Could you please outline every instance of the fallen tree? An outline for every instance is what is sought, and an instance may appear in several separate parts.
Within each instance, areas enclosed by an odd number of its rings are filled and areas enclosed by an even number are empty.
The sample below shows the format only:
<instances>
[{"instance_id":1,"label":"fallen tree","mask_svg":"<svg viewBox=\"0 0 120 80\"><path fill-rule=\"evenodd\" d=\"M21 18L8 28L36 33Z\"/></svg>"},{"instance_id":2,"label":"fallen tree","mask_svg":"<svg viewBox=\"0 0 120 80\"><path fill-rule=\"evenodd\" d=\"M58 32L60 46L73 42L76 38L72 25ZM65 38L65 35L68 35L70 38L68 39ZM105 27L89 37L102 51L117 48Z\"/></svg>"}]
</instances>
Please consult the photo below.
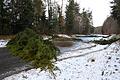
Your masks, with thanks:
<instances>
[{"instance_id":1,"label":"fallen tree","mask_svg":"<svg viewBox=\"0 0 120 80\"><path fill-rule=\"evenodd\" d=\"M41 70L48 70L53 73L53 70L55 66L53 62L53 60L57 60L57 56L58 50L51 41L47 40L43 40L43 38L35 33L34 31L30 29L28 29L24 30L24 31L17 34L15 38L14 38L10 41L8 42L7 47L11 52L14 56L17 56L23 59L28 62L31 62L34 67L37 68L41 68Z\"/></svg>"},{"instance_id":2,"label":"fallen tree","mask_svg":"<svg viewBox=\"0 0 120 80\"><path fill-rule=\"evenodd\" d=\"M109 39L102 39L93 41L94 43L102 45L111 44L114 42L119 41L120 39L119 35L117 36L118 35L114 36Z\"/></svg>"}]
</instances>

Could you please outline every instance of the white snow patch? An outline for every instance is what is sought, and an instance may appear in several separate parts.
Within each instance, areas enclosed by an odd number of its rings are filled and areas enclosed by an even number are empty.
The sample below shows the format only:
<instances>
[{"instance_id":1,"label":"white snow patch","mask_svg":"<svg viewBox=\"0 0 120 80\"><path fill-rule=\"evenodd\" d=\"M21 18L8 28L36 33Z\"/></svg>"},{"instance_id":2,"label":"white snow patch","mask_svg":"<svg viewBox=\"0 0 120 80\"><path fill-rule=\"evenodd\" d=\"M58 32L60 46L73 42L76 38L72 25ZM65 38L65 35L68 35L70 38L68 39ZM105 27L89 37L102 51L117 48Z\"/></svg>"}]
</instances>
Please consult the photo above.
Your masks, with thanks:
<instances>
[{"instance_id":1,"label":"white snow patch","mask_svg":"<svg viewBox=\"0 0 120 80\"><path fill-rule=\"evenodd\" d=\"M10 41L8 40L0 40L0 48L6 47L6 44Z\"/></svg>"},{"instance_id":2,"label":"white snow patch","mask_svg":"<svg viewBox=\"0 0 120 80\"><path fill-rule=\"evenodd\" d=\"M116 35L114 34L110 35L106 35L96 34L92 34L90 35L72 35L72 37L79 40L79 39L85 42L88 42L98 40L109 40L113 38L118 38L116 39L120 38L120 35Z\"/></svg>"},{"instance_id":3,"label":"white snow patch","mask_svg":"<svg viewBox=\"0 0 120 80\"><path fill-rule=\"evenodd\" d=\"M70 38L72 37L65 34L58 34L59 37Z\"/></svg>"},{"instance_id":4,"label":"white snow patch","mask_svg":"<svg viewBox=\"0 0 120 80\"><path fill-rule=\"evenodd\" d=\"M84 42L88 42L96 40L99 40L103 38L104 37L80 37L78 38L84 41Z\"/></svg>"},{"instance_id":5,"label":"white snow patch","mask_svg":"<svg viewBox=\"0 0 120 80\"><path fill-rule=\"evenodd\" d=\"M47 40L52 39L52 36L47 36L46 35L42 36L43 38L43 40Z\"/></svg>"},{"instance_id":6,"label":"white snow patch","mask_svg":"<svg viewBox=\"0 0 120 80\"><path fill-rule=\"evenodd\" d=\"M90 48L88 49L72 51L71 50L66 53L60 55L58 58L62 58L69 57L71 56L84 54L89 53L89 52L98 50L103 49L103 50L96 52L91 53L83 56L77 57L75 57L67 59L61 61L57 61L55 65L60 69L55 71L54 71L56 75L56 80L120 80L120 42L117 42L112 44L108 47L107 46L109 45L98 45L95 47ZM40 72L40 69L31 69L31 70L24 72L22 72L18 74L13 75L4 79L5 80L54 80L53 76L51 76L48 72L47 70L46 72L44 71ZM81 45L84 43L79 43L79 46L86 47L87 43L86 45ZM90 43L89 42L88 46L92 46L94 44ZM103 48L107 47L106 49ZM73 48L75 47L74 45Z\"/></svg>"}]
</instances>

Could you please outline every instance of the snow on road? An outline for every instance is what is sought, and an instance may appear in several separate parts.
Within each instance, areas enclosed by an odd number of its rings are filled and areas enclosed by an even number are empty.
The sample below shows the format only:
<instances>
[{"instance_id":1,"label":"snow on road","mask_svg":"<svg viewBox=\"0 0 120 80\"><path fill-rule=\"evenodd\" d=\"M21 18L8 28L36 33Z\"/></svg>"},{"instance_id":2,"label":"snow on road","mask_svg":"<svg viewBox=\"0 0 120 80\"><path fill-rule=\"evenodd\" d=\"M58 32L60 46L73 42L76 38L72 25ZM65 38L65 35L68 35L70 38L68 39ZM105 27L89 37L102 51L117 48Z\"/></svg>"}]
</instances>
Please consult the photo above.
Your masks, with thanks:
<instances>
[{"instance_id":1,"label":"snow on road","mask_svg":"<svg viewBox=\"0 0 120 80\"><path fill-rule=\"evenodd\" d=\"M7 44L9 40L0 40L0 48L5 47L6 47L6 43Z\"/></svg>"},{"instance_id":2,"label":"snow on road","mask_svg":"<svg viewBox=\"0 0 120 80\"><path fill-rule=\"evenodd\" d=\"M88 43L90 44L79 42L74 46L69 48L69 50L67 47L67 52L65 52L65 49L60 48L62 49L64 53L59 56L58 55L58 59L60 59L73 56L81 55L83 56L74 57L66 59L61 61L57 61L55 65L60 69L53 72L56 74L56 80L120 80L120 42L116 42L110 45L97 45L93 47L84 49L78 49L82 47L82 48L91 46L95 45L92 43ZM18 74L13 75L4 79L5 80L54 80L53 76L51 76L47 70L46 72L44 71L40 72L40 69L30 69L32 70L22 72ZM72 48L77 50L72 51ZM97 50L101 50L99 51L97 53Z\"/></svg>"}]
</instances>

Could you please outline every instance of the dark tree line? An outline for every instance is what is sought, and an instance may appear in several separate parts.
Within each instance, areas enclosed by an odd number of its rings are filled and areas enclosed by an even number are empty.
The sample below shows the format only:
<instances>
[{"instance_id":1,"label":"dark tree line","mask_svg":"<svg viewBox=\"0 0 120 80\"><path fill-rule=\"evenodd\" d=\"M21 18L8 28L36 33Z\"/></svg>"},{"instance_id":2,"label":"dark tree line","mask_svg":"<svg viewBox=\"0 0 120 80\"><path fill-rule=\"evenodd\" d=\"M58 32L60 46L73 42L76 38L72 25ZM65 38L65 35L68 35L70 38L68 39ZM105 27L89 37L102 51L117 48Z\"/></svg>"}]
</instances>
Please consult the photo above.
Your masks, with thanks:
<instances>
[{"instance_id":1,"label":"dark tree line","mask_svg":"<svg viewBox=\"0 0 120 80\"><path fill-rule=\"evenodd\" d=\"M88 34L94 32L93 29L93 28L92 24L93 26L92 21L92 12L88 10L86 11L83 9L82 13L80 15L82 16L83 22L82 26L84 27L82 33L84 34Z\"/></svg>"},{"instance_id":2,"label":"dark tree line","mask_svg":"<svg viewBox=\"0 0 120 80\"><path fill-rule=\"evenodd\" d=\"M87 13L85 16L82 16L82 14L83 13L79 13L80 7L79 9L79 4L78 4L73 0L69 0L68 3L69 3L66 8L66 14L65 18L64 18L62 10L63 6L63 0L62 0L62 4L60 7L57 2L50 0L0 0L0 35L8 35L15 34L22 31L27 28L31 28L36 31L36 32L40 34L51 33L74 33L73 28L75 25L75 19L76 17L81 15L82 17L85 17L83 19L86 17L87 23L88 25L86 26L92 26L90 25L91 19L87 19L90 17L87 17L88 15ZM46 17L46 13L48 12L48 17ZM45 10L47 9L48 11ZM85 21L84 23L86 23Z\"/></svg>"},{"instance_id":3,"label":"dark tree line","mask_svg":"<svg viewBox=\"0 0 120 80\"><path fill-rule=\"evenodd\" d=\"M15 34L19 32L24 30L26 28L33 28L33 29L38 30L34 28L39 27L38 26L38 25L42 25L39 23L42 23L43 26L45 22L45 14L44 16L45 12L42 10L44 10L42 1L40 0L1 0L0 3L0 33L1 35L8 34Z\"/></svg>"},{"instance_id":4,"label":"dark tree line","mask_svg":"<svg viewBox=\"0 0 120 80\"><path fill-rule=\"evenodd\" d=\"M68 34L71 33L76 33L80 34L79 33L84 34L88 34L93 31L90 30L93 29L92 18L92 12L91 12L88 10L83 9L83 10L80 14L80 8L78 3L74 2L74 0L70 0L68 1L69 3L66 7L66 16L65 20L66 24L66 31Z\"/></svg>"},{"instance_id":5,"label":"dark tree line","mask_svg":"<svg viewBox=\"0 0 120 80\"><path fill-rule=\"evenodd\" d=\"M9 8L9 3L5 2L3 1L5 0L0 0L0 34L10 34L8 33L11 29L12 28L8 25L10 25L10 15L11 11L9 10L10 6ZM6 29L6 27L7 27L7 28ZM8 27L8 26L9 26L9 27Z\"/></svg>"},{"instance_id":6,"label":"dark tree line","mask_svg":"<svg viewBox=\"0 0 120 80\"><path fill-rule=\"evenodd\" d=\"M116 19L120 27L120 0L114 0L111 2L112 6L111 5L112 12L111 13L114 19Z\"/></svg>"},{"instance_id":7,"label":"dark tree line","mask_svg":"<svg viewBox=\"0 0 120 80\"><path fill-rule=\"evenodd\" d=\"M0 28L1 28L0 30L0 34L4 35L5 34L15 34L23 30L28 27L31 27L32 26L33 18L33 12L32 1L30 0L10 0L12 1L8 0L2 0L0 3L1 6L0 11L1 12L0 15L1 15L0 18L1 22L0 20L1 23Z\"/></svg>"}]
</instances>

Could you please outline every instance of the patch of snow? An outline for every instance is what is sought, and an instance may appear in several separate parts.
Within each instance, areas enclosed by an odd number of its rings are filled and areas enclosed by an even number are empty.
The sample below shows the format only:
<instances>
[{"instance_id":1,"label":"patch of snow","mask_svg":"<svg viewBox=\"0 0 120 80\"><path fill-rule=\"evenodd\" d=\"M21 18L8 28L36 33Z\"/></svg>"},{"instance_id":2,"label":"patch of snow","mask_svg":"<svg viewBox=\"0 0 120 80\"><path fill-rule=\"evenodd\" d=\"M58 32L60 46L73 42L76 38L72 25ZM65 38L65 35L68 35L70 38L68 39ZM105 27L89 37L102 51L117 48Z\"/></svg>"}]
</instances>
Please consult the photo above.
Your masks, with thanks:
<instances>
[{"instance_id":1,"label":"patch of snow","mask_svg":"<svg viewBox=\"0 0 120 80\"><path fill-rule=\"evenodd\" d=\"M80 36L85 37L87 36L88 37L93 37L91 36L98 37L109 37L111 35L108 35L96 34L85 35L76 34L71 36L75 36L80 37Z\"/></svg>"},{"instance_id":2,"label":"patch of snow","mask_svg":"<svg viewBox=\"0 0 120 80\"><path fill-rule=\"evenodd\" d=\"M71 37L65 34L58 34L59 37L70 38L71 38Z\"/></svg>"},{"instance_id":3,"label":"patch of snow","mask_svg":"<svg viewBox=\"0 0 120 80\"><path fill-rule=\"evenodd\" d=\"M52 38L52 36L42 36L43 38L43 40L48 40Z\"/></svg>"},{"instance_id":4,"label":"patch of snow","mask_svg":"<svg viewBox=\"0 0 120 80\"><path fill-rule=\"evenodd\" d=\"M90 35L99 36L104 37L108 37L110 35L106 35L98 34L92 34Z\"/></svg>"},{"instance_id":5,"label":"patch of snow","mask_svg":"<svg viewBox=\"0 0 120 80\"><path fill-rule=\"evenodd\" d=\"M99 40L103 38L104 37L80 37L78 38L85 42L91 42L89 41Z\"/></svg>"},{"instance_id":6,"label":"patch of snow","mask_svg":"<svg viewBox=\"0 0 120 80\"><path fill-rule=\"evenodd\" d=\"M109 45L98 45L90 48L82 49L79 50L79 49L75 51L74 50L72 51L73 50L66 52L63 53L65 54L61 54L60 56L58 56L59 59L68 57L73 56L77 56L78 55L82 56L92 52L95 51L101 50L107 47ZM91 46L92 46L92 45L91 44ZM84 47L85 47L85 46L84 45Z\"/></svg>"},{"instance_id":7,"label":"patch of snow","mask_svg":"<svg viewBox=\"0 0 120 80\"><path fill-rule=\"evenodd\" d=\"M98 40L109 40L113 38L119 39L120 37L120 35L113 34L111 35L106 35L96 34L93 34L89 35L72 35L73 38L84 41L84 42L88 42Z\"/></svg>"},{"instance_id":8,"label":"patch of snow","mask_svg":"<svg viewBox=\"0 0 120 80\"><path fill-rule=\"evenodd\" d=\"M8 40L0 40L0 48L6 47L6 44L10 41Z\"/></svg>"},{"instance_id":9,"label":"patch of snow","mask_svg":"<svg viewBox=\"0 0 120 80\"><path fill-rule=\"evenodd\" d=\"M96 46L91 48L87 48L83 50L69 51L66 53L62 54L59 56L58 57L59 59L68 57L72 56L79 55L83 54L83 56L75 57L66 59L61 61L58 61L54 64L60 69L53 72L56 74L56 80L120 80L120 42L117 42L110 45L111 46L105 45L96 45ZM32 70L22 72L18 74L13 75L4 79L5 80L55 80L53 76L50 75L48 71L41 71L41 73L39 68L37 69L30 69ZM81 45L78 46L86 47L86 45L82 45L80 42ZM91 43L87 45L90 46L94 45ZM86 54L86 53L90 53L91 54ZM99 51L97 52L97 50L101 50ZM96 52L94 52L95 50ZM85 54L87 55L84 55Z\"/></svg>"}]
</instances>

